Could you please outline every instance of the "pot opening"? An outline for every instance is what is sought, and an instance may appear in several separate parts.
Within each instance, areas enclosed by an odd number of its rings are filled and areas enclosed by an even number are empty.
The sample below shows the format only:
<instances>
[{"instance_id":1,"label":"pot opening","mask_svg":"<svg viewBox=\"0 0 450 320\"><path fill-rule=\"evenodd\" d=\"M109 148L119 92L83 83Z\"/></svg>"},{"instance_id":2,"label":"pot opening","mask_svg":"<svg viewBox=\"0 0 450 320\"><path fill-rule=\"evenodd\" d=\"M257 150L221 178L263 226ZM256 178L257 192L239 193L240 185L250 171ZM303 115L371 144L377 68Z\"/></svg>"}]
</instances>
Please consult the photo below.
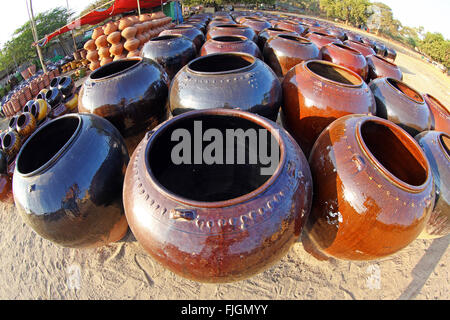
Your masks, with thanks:
<instances>
[{"instance_id":1,"label":"pot opening","mask_svg":"<svg viewBox=\"0 0 450 320\"><path fill-rule=\"evenodd\" d=\"M182 37L181 35L162 35L164 36L159 36L152 39L149 40L151 41L160 41L176 39Z\"/></svg>"},{"instance_id":2,"label":"pot opening","mask_svg":"<svg viewBox=\"0 0 450 320\"><path fill-rule=\"evenodd\" d=\"M241 42L246 40L247 39L246 37L236 36L220 36L212 38L212 40L220 42Z\"/></svg>"},{"instance_id":3,"label":"pot opening","mask_svg":"<svg viewBox=\"0 0 450 320\"><path fill-rule=\"evenodd\" d=\"M25 123L26 119L26 115L25 114L21 114L18 119L17 122L17 126L19 127L23 127Z\"/></svg>"},{"instance_id":4,"label":"pot opening","mask_svg":"<svg viewBox=\"0 0 450 320\"><path fill-rule=\"evenodd\" d=\"M279 37L283 39L284 39L292 41L299 42L305 44L309 44L312 42L307 39L300 37L295 36L291 35L282 34L278 35L277 36Z\"/></svg>"},{"instance_id":5,"label":"pot opening","mask_svg":"<svg viewBox=\"0 0 450 320\"><path fill-rule=\"evenodd\" d=\"M224 28L247 28L247 27L242 25L236 24L220 24L222 25L218 25L215 27Z\"/></svg>"},{"instance_id":6,"label":"pot opening","mask_svg":"<svg viewBox=\"0 0 450 320\"><path fill-rule=\"evenodd\" d=\"M33 104L31 107L31 108L29 112L34 115L37 115L37 108L36 104Z\"/></svg>"},{"instance_id":7,"label":"pot opening","mask_svg":"<svg viewBox=\"0 0 450 320\"><path fill-rule=\"evenodd\" d=\"M194 60L188 64L189 69L195 72L209 73L216 72L230 72L247 67L251 65L255 62L255 58L249 55L228 53L218 54L207 55L203 57L198 58Z\"/></svg>"},{"instance_id":8,"label":"pot opening","mask_svg":"<svg viewBox=\"0 0 450 320\"><path fill-rule=\"evenodd\" d=\"M385 59L384 58L377 55L373 55L373 58L375 58L384 62L385 63L395 67L397 67L396 64L393 63Z\"/></svg>"},{"instance_id":9,"label":"pot opening","mask_svg":"<svg viewBox=\"0 0 450 320\"><path fill-rule=\"evenodd\" d=\"M267 28L268 31L283 32L287 32L291 33L293 32L285 29L272 27L271 28Z\"/></svg>"},{"instance_id":10,"label":"pot opening","mask_svg":"<svg viewBox=\"0 0 450 320\"><path fill-rule=\"evenodd\" d=\"M48 100L52 97L52 92L53 94L54 89L52 89L48 90L45 94L45 99Z\"/></svg>"},{"instance_id":11,"label":"pot opening","mask_svg":"<svg viewBox=\"0 0 450 320\"><path fill-rule=\"evenodd\" d=\"M204 114L185 118L175 122L170 126L159 132L149 146L147 153L148 168L158 183L175 196L184 198L188 201L214 202L231 200L248 194L259 188L275 174L280 167L281 149L278 142L271 144L272 133L258 123L241 117L218 114ZM260 150L261 143L265 145L270 158L276 157L270 168L274 168L272 175L261 174L261 170L270 166L266 161L264 165L260 158L256 156ZM176 132L184 133L173 138ZM266 136L258 133L265 130Z\"/></svg>"},{"instance_id":12,"label":"pot opening","mask_svg":"<svg viewBox=\"0 0 450 320\"><path fill-rule=\"evenodd\" d=\"M32 136L29 139L20 152L17 161L17 169L22 174L28 174L38 169L44 165L56 155L70 139L74 134L80 123L80 119L77 117L64 117L53 121L39 130Z\"/></svg>"},{"instance_id":13,"label":"pot opening","mask_svg":"<svg viewBox=\"0 0 450 320\"><path fill-rule=\"evenodd\" d=\"M318 61L310 61L305 64L312 72L320 76L332 81L347 85L362 85L362 79L354 74L350 71L344 68L334 64L330 64Z\"/></svg>"},{"instance_id":14,"label":"pot opening","mask_svg":"<svg viewBox=\"0 0 450 320\"><path fill-rule=\"evenodd\" d=\"M312 34L317 35L324 37L331 38L335 38L327 34L320 32L314 31L316 32L312 32Z\"/></svg>"},{"instance_id":15,"label":"pot opening","mask_svg":"<svg viewBox=\"0 0 450 320\"><path fill-rule=\"evenodd\" d=\"M418 146L408 139L408 135L399 129L385 125L385 124L370 120L363 123L361 127L361 136L364 143L374 158L392 175L398 179L412 186L419 186L425 183L427 176L426 162L424 160Z\"/></svg>"},{"instance_id":16,"label":"pot opening","mask_svg":"<svg viewBox=\"0 0 450 320\"><path fill-rule=\"evenodd\" d=\"M358 51L357 50L345 45L337 43L332 43L332 45L336 46L343 49L347 50L356 55L360 55L361 53Z\"/></svg>"},{"instance_id":17,"label":"pot opening","mask_svg":"<svg viewBox=\"0 0 450 320\"><path fill-rule=\"evenodd\" d=\"M90 76L91 79L95 80L104 78L114 76L119 73L136 65L142 61L139 59L122 59L124 60L120 60L114 61L103 66L93 72Z\"/></svg>"},{"instance_id":18,"label":"pot opening","mask_svg":"<svg viewBox=\"0 0 450 320\"><path fill-rule=\"evenodd\" d=\"M420 93L419 93L415 90L407 85L407 84L392 78L387 78L386 81L402 93L417 103L422 103L424 102L423 98Z\"/></svg>"},{"instance_id":19,"label":"pot opening","mask_svg":"<svg viewBox=\"0 0 450 320\"><path fill-rule=\"evenodd\" d=\"M431 99L431 104L441 111L443 113L447 115L448 116L450 115L450 111L436 98L430 95L431 94L426 94L427 97L430 101Z\"/></svg>"},{"instance_id":20,"label":"pot opening","mask_svg":"<svg viewBox=\"0 0 450 320\"><path fill-rule=\"evenodd\" d=\"M10 128L14 128L16 124L16 117L13 116L10 120L9 122L9 126Z\"/></svg>"},{"instance_id":21,"label":"pot opening","mask_svg":"<svg viewBox=\"0 0 450 320\"><path fill-rule=\"evenodd\" d=\"M446 153L447 157L450 158L450 137L445 134L441 134L440 137L440 141L443 148Z\"/></svg>"},{"instance_id":22,"label":"pot opening","mask_svg":"<svg viewBox=\"0 0 450 320\"><path fill-rule=\"evenodd\" d=\"M12 139L9 133L7 133L3 138L2 143L2 147L5 148L9 148L11 145Z\"/></svg>"},{"instance_id":23,"label":"pot opening","mask_svg":"<svg viewBox=\"0 0 450 320\"><path fill-rule=\"evenodd\" d=\"M51 88L52 87L56 87L58 84L59 78L57 77L55 78L53 78L50 83Z\"/></svg>"}]
</instances>

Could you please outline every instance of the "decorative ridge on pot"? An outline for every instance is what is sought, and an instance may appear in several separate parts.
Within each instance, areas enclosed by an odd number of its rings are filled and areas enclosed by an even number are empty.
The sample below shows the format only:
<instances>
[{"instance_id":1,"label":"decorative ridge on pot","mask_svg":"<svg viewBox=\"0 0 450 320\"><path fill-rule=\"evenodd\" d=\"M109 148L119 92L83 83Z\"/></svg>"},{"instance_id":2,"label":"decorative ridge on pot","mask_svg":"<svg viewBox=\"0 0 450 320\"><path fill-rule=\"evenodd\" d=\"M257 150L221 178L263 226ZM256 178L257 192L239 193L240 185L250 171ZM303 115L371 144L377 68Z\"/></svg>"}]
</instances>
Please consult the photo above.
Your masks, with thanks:
<instances>
[{"instance_id":1,"label":"decorative ridge on pot","mask_svg":"<svg viewBox=\"0 0 450 320\"><path fill-rule=\"evenodd\" d=\"M240 72L248 70L254 65L257 58L249 54L245 53L240 53L230 52L228 53L220 53L212 54L205 56L198 57L187 64L187 69L191 72L197 74L217 75L234 73L235 72ZM215 57L221 55L227 55L230 57L237 56L241 57L245 57L244 59L249 63L241 67L233 68L227 68L221 65L217 65L214 67L218 67L224 70L212 71L205 71L199 70L205 68L200 63L206 60L214 59Z\"/></svg>"},{"instance_id":2,"label":"decorative ridge on pot","mask_svg":"<svg viewBox=\"0 0 450 320\"><path fill-rule=\"evenodd\" d=\"M305 63L305 69L313 75L313 76L318 78L323 81L335 84L336 85L354 88L357 88L362 86L364 82L362 78L355 72L349 69L333 63L327 61L321 60L310 60ZM339 69L351 75L356 78L356 83L345 83L342 81L334 80L324 74L320 69L316 69L315 67L316 63L318 65L327 65L333 68ZM347 82L352 82L349 78ZM314 67L315 70L312 70L311 67Z\"/></svg>"}]
</instances>

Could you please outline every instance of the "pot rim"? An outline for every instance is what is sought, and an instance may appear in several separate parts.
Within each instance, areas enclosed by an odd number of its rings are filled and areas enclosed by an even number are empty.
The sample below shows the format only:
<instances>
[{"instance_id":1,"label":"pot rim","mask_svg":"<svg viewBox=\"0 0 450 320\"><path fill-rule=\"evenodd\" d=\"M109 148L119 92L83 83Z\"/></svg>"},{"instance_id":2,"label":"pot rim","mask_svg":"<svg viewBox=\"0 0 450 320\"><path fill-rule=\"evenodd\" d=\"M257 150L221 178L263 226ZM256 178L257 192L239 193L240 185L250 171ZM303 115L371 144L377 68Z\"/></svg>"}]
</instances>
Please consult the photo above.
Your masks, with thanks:
<instances>
[{"instance_id":1,"label":"pot rim","mask_svg":"<svg viewBox=\"0 0 450 320\"><path fill-rule=\"evenodd\" d=\"M210 30L213 30L215 28L225 28L242 29L251 29L250 27L240 24L220 24L215 26Z\"/></svg>"},{"instance_id":2,"label":"pot rim","mask_svg":"<svg viewBox=\"0 0 450 320\"><path fill-rule=\"evenodd\" d=\"M448 161L450 161L450 155L447 148L443 144L442 136L443 137L445 137L450 140L450 135L444 132L439 132L437 135L437 137L438 143L443 153L444 154Z\"/></svg>"},{"instance_id":3,"label":"pot rim","mask_svg":"<svg viewBox=\"0 0 450 320\"><path fill-rule=\"evenodd\" d=\"M277 34L270 37L271 38L280 38L284 41L293 41L296 43L303 45L311 45L313 44L311 40L307 38L299 36L287 34ZM291 38L295 38L296 39L291 39ZM268 42L270 40L269 38Z\"/></svg>"},{"instance_id":4,"label":"pot rim","mask_svg":"<svg viewBox=\"0 0 450 320\"><path fill-rule=\"evenodd\" d=\"M398 92L402 95L401 96L405 97L410 100L417 104L424 105L425 103L425 101L422 95L416 90L404 82L390 77L384 77L386 78L381 78L388 84L390 88L396 92ZM398 82L405 86L416 93L420 96L422 100L420 101L416 100L412 98L401 90L397 88L390 82L394 81L392 82Z\"/></svg>"},{"instance_id":5,"label":"pot rim","mask_svg":"<svg viewBox=\"0 0 450 320\"><path fill-rule=\"evenodd\" d=\"M163 123L150 137L144 152L146 172L150 179L150 183L160 192L173 200L186 205L203 208L217 208L233 206L250 200L265 192L278 178L281 174L286 164L286 146L284 141L281 136L280 130L273 125L270 120L256 114L236 109L214 108L216 109L197 110L186 112ZM155 139L163 132L172 126L172 124L185 119L193 118L203 115L215 115L237 117L244 119L257 124L269 131L271 135L275 137L280 148L280 160L276 169L269 179L256 189L246 194L235 198L219 201L198 201L189 199L178 195L165 188L155 177L150 167L148 159L148 153Z\"/></svg>"},{"instance_id":6,"label":"pot rim","mask_svg":"<svg viewBox=\"0 0 450 320\"><path fill-rule=\"evenodd\" d=\"M16 158L14 173L19 175L22 177L31 177L41 173L45 171L53 165L67 150L70 145L72 145L75 140L79 135L83 124L83 120L80 114L67 114L46 123L41 127L33 132L31 135L22 146ZM33 171L27 173L23 173L19 170L18 165L21 156L23 152L26 148L28 144L32 141L35 135L38 134L47 127L54 124L54 122L66 118L77 118L79 121L77 127L72 135L64 145L46 162L41 166Z\"/></svg>"},{"instance_id":7,"label":"pot rim","mask_svg":"<svg viewBox=\"0 0 450 320\"><path fill-rule=\"evenodd\" d=\"M395 124L385 119L374 116L366 117L357 123L355 130L355 134L357 143L365 157L374 165L378 168L382 176L390 183L399 188L408 192L419 193L425 189L431 177L430 165L422 149L418 144L416 140L405 131ZM423 166L426 173L426 177L424 181L420 186L412 185L398 178L385 167L379 161L373 154L367 146L362 136L361 129L362 125L367 122L374 122L389 128L397 137L400 136L406 140L405 145L409 146L408 151L412 154L420 155L422 159L421 160L417 159L417 156L414 157L419 164ZM413 147L415 149L410 151Z\"/></svg>"},{"instance_id":8,"label":"pot rim","mask_svg":"<svg viewBox=\"0 0 450 320\"><path fill-rule=\"evenodd\" d=\"M104 65L92 72L88 77L89 81L94 82L100 82L104 81L109 80L118 76L122 75L127 72L135 68L141 64L143 64L142 63L144 59L143 57L129 57L131 58L126 58L114 61ZM94 79L91 77L94 75L100 70L102 70L106 68L104 67L108 67L112 64L116 64L124 62L125 61L138 61L138 62L120 71L100 78Z\"/></svg>"},{"instance_id":9,"label":"pot rim","mask_svg":"<svg viewBox=\"0 0 450 320\"><path fill-rule=\"evenodd\" d=\"M241 43L245 42L250 41L247 37L240 35L222 35L218 36L212 37L209 41L220 43L222 44L227 43ZM234 41L222 41L218 38L236 38L236 40Z\"/></svg>"},{"instance_id":10,"label":"pot rim","mask_svg":"<svg viewBox=\"0 0 450 320\"><path fill-rule=\"evenodd\" d=\"M333 42L331 43L326 45L323 47L330 46L337 47L338 49L343 51L344 52L348 52L356 56L360 55L363 57L364 57L361 52L356 49L353 48L342 43Z\"/></svg>"},{"instance_id":11,"label":"pot rim","mask_svg":"<svg viewBox=\"0 0 450 320\"><path fill-rule=\"evenodd\" d=\"M364 82L360 75L353 71L340 65L330 62L323 60L319 60L313 59L315 60L311 60L305 61L302 63L304 67L309 73L323 81L334 84L335 85L343 86L351 88L359 88L363 86ZM310 64L311 63L317 63L330 65L336 68L342 69L350 73L356 77L360 80L360 84L347 84L332 80L324 77L316 73L309 69L308 64Z\"/></svg>"},{"instance_id":12,"label":"pot rim","mask_svg":"<svg viewBox=\"0 0 450 320\"><path fill-rule=\"evenodd\" d=\"M225 52L221 53L214 53L203 56L198 57L190 61L186 66L187 70L192 73L194 74L203 75L220 75L233 73L246 71L252 68L256 63L258 59L258 58L255 57L247 53L239 52ZM196 71L190 68L191 64L201 59L205 59L209 58L213 56L219 56L217 55L232 56L230 55L237 56L244 56L252 60L253 62L247 66L245 66L241 68L224 71L212 72L208 72Z\"/></svg>"},{"instance_id":13,"label":"pot rim","mask_svg":"<svg viewBox=\"0 0 450 320\"><path fill-rule=\"evenodd\" d=\"M399 67L395 64L389 61L383 57L380 56L376 54L372 54L368 56L367 55L367 59L371 59L373 58L371 57L376 58L386 63L387 64L397 68Z\"/></svg>"},{"instance_id":14,"label":"pot rim","mask_svg":"<svg viewBox=\"0 0 450 320\"><path fill-rule=\"evenodd\" d=\"M427 93L423 95L424 99L426 98L432 101L432 103L436 104L439 110L446 114L448 116L450 116L450 110L448 110L446 106L439 100L435 97L428 93Z\"/></svg>"}]
</instances>

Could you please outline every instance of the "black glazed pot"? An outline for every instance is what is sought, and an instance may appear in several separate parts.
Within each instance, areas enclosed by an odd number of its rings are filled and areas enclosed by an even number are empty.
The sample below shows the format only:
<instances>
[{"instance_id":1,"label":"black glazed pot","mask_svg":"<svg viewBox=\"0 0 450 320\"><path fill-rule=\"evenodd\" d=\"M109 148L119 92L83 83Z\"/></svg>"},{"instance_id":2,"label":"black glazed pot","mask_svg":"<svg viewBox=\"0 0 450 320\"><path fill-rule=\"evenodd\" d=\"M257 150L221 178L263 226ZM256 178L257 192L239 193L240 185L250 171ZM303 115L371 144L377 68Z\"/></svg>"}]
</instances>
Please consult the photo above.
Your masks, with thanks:
<instances>
[{"instance_id":1,"label":"black glazed pot","mask_svg":"<svg viewBox=\"0 0 450 320\"><path fill-rule=\"evenodd\" d=\"M7 167L8 161L7 156L3 150L0 150L0 174L6 174L8 166Z\"/></svg>"},{"instance_id":2,"label":"black glazed pot","mask_svg":"<svg viewBox=\"0 0 450 320\"><path fill-rule=\"evenodd\" d=\"M275 73L261 60L248 54L232 52L211 54L197 58L181 69L171 83L169 96L170 110L174 116L190 110L194 110L218 108L232 108L255 113L276 121L282 98L281 85Z\"/></svg>"},{"instance_id":3,"label":"black glazed pot","mask_svg":"<svg viewBox=\"0 0 450 320\"><path fill-rule=\"evenodd\" d=\"M53 78L50 82L50 89L57 88L58 88L60 77L57 77Z\"/></svg>"},{"instance_id":4,"label":"black glazed pot","mask_svg":"<svg viewBox=\"0 0 450 320\"><path fill-rule=\"evenodd\" d=\"M143 57L151 59L159 63L166 71L171 80L179 70L190 61L196 58L196 48L193 41L183 35L173 35L159 36L148 41L142 49L140 55Z\"/></svg>"},{"instance_id":5,"label":"black glazed pot","mask_svg":"<svg viewBox=\"0 0 450 320\"><path fill-rule=\"evenodd\" d=\"M149 130L168 118L168 110L166 105L168 93L168 75L158 63L148 58L137 57L118 60L105 65L91 73L80 90L78 101L78 109L80 113L85 112L95 114L105 118L115 125L125 139L130 153L143 137L145 130Z\"/></svg>"},{"instance_id":6,"label":"black glazed pot","mask_svg":"<svg viewBox=\"0 0 450 320\"><path fill-rule=\"evenodd\" d=\"M129 158L123 139L118 131L112 124L98 116L89 114L70 114L51 121L38 129L26 142L17 156L14 172L13 187L16 206L24 221L41 236L62 246L75 248L100 246L121 239L126 233L128 226L123 210L121 194L125 171Z\"/></svg>"},{"instance_id":7,"label":"black glazed pot","mask_svg":"<svg viewBox=\"0 0 450 320\"><path fill-rule=\"evenodd\" d=\"M62 93L65 98L66 98L72 95L73 87L74 89L74 84L73 80L69 77L61 77L59 81L58 82L58 88Z\"/></svg>"},{"instance_id":8,"label":"black glazed pot","mask_svg":"<svg viewBox=\"0 0 450 320\"><path fill-rule=\"evenodd\" d=\"M53 88L46 92L45 99L47 102L52 108L52 109L59 105L62 101L63 97L62 93L59 89L55 88Z\"/></svg>"}]
</instances>

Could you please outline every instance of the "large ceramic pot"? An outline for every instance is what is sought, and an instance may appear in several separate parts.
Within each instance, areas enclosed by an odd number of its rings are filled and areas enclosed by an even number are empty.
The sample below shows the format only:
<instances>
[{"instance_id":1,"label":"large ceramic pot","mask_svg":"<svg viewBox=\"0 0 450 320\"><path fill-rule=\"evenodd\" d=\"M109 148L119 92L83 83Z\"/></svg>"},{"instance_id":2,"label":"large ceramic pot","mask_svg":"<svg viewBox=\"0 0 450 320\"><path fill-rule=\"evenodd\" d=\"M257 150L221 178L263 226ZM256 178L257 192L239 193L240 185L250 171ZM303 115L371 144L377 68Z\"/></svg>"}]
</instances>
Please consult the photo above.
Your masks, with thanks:
<instances>
[{"instance_id":1,"label":"large ceramic pot","mask_svg":"<svg viewBox=\"0 0 450 320\"><path fill-rule=\"evenodd\" d=\"M251 40L243 36L218 36L213 38L206 41L202 47L200 51L200 55L203 56L214 53L239 52L247 53L255 57L262 59L262 55L257 45Z\"/></svg>"},{"instance_id":2,"label":"large ceramic pot","mask_svg":"<svg viewBox=\"0 0 450 320\"><path fill-rule=\"evenodd\" d=\"M48 90L45 95L45 99L50 106L50 107L54 108L61 104L63 97L62 93L59 89L55 88L51 88L53 89Z\"/></svg>"},{"instance_id":3,"label":"large ceramic pot","mask_svg":"<svg viewBox=\"0 0 450 320\"><path fill-rule=\"evenodd\" d=\"M197 109L228 108L237 108L259 114L275 121L281 104L282 95L280 82L272 70L261 60L245 53L219 53L200 57L192 61L187 65L176 75L171 84L169 96L170 110L174 116L184 112Z\"/></svg>"},{"instance_id":4,"label":"large ceramic pot","mask_svg":"<svg viewBox=\"0 0 450 320\"><path fill-rule=\"evenodd\" d=\"M159 36L148 41L142 49L140 55L143 57L151 59L159 63L167 73L171 80L179 70L190 61L196 58L196 48L193 41L183 35L173 35Z\"/></svg>"},{"instance_id":5,"label":"large ceramic pot","mask_svg":"<svg viewBox=\"0 0 450 320\"><path fill-rule=\"evenodd\" d=\"M366 81L368 76L368 67L366 58L357 50L342 44L335 43L331 43L322 47L321 52L323 60L331 62L345 67L355 72L360 75L362 79Z\"/></svg>"},{"instance_id":6,"label":"large ceramic pot","mask_svg":"<svg viewBox=\"0 0 450 320\"><path fill-rule=\"evenodd\" d=\"M267 40L271 37L282 34L294 36L300 36L298 33L283 29L279 28L267 28L263 30L258 34L258 46L262 51Z\"/></svg>"},{"instance_id":7,"label":"large ceramic pot","mask_svg":"<svg viewBox=\"0 0 450 320\"><path fill-rule=\"evenodd\" d=\"M231 19L214 19L208 24L207 29L206 28L207 33L215 27L221 25L229 25L238 24Z\"/></svg>"},{"instance_id":8,"label":"large ceramic pot","mask_svg":"<svg viewBox=\"0 0 450 320\"><path fill-rule=\"evenodd\" d=\"M41 99L45 100L46 98L46 93L50 90L46 89L44 89L40 91L36 97L36 99Z\"/></svg>"},{"instance_id":9,"label":"large ceramic pot","mask_svg":"<svg viewBox=\"0 0 450 320\"><path fill-rule=\"evenodd\" d=\"M266 28L272 27L271 23L262 19L254 17L246 17L246 18L242 20L241 24L247 26L251 27L256 33L257 35L258 33Z\"/></svg>"},{"instance_id":10,"label":"large ceramic pot","mask_svg":"<svg viewBox=\"0 0 450 320\"><path fill-rule=\"evenodd\" d=\"M36 99L31 107L29 111L35 117L37 122L39 123L44 120L45 120L50 111L50 108L48 104L45 100L41 99Z\"/></svg>"},{"instance_id":11,"label":"large ceramic pot","mask_svg":"<svg viewBox=\"0 0 450 320\"><path fill-rule=\"evenodd\" d=\"M369 46L363 44L363 43L355 41L350 40L346 40L343 44L357 50L366 57L371 55L375 55L376 54L374 50Z\"/></svg>"},{"instance_id":12,"label":"large ceramic pot","mask_svg":"<svg viewBox=\"0 0 450 320\"><path fill-rule=\"evenodd\" d=\"M387 52L386 48L384 44L379 42L375 42L374 49L377 55L384 57L385 56Z\"/></svg>"},{"instance_id":13,"label":"large ceramic pot","mask_svg":"<svg viewBox=\"0 0 450 320\"><path fill-rule=\"evenodd\" d=\"M316 59L321 59L322 56L317 46L307 39L305 38L289 35L280 34L269 38L265 44L263 52L264 60L279 77L283 77L290 69L301 62Z\"/></svg>"},{"instance_id":14,"label":"large ceramic pot","mask_svg":"<svg viewBox=\"0 0 450 320\"><path fill-rule=\"evenodd\" d=\"M430 130L432 122L431 113L421 94L403 82L392 78L378 78L370 82L369 86L372 91L376 101L376 116L392 121L404 129L413 137L423 131Z\"/></svg>"},{"instance_id":15,"label":"large ceramic pot","mask_svg":"<svg viewBox=\"0 0 450 320\"><path fill-rule=\"evenodd\" d=\"M450 136L445 133L437 131L426 131L419 134L415 137L427 157L434 178L435 196L435 200L432 212L425 228L418 237L423 239L436 238L448 235L450 232Z\"/></svg>"},{"instance_id":16,"label":"large ceramic pot","mask_svg":"<svg viewBox=\"0 0 450 320\"><path fill-rule=\"evenodd\" d=\"M86 112L95 114L105 118L115 125L124 137L130 152L135 146L141 140L145 130L151 129L168 118L168 110L166 105L168 92L168 76L161 66L156 62L146 58L137 57L114 61L92 72L86 80L80 91L78 101L78 112Z\"/></svg>"},{"instance_id":17,"label":"large ceramic pot","mask_svg":"<svg viewBox=\"0 0 450 320\"><path fill-rule=\"evenodd\" d=\"M448 108L441 103L438 99L433 96L429 94L424 94L423 97L425 101L428 106L431 113L432 122L431 127L432 130L441 131L450 134L450 112Z\"/></svg>"},{"instance_id":18,"label":"large ceramic pot","mask_svg":"<svg viewBox=\"0 0 450 320\"><path fill-rule=\"evenodd\" d=\"M402 72L398 66L391 62L377 55L370 55L366 57L369 70L369 77L368 75L369 80L374 80L372 79L387 77L392 78L398 80L402 80L403 76Z\"/></svg>"},{"instance_id":19,"label":"large ceramic pot","mask_svg":"<svg viewBox=\"0 0 450 320\"><path fill-rule=\"evenodd\" d=\"M346 36L347 40L345 41L351 41L359 43L362 43L361 36L352 32L348 31L346 32ZM345 45L345 42L344 43Z\"/></svg>"},{"instance_id":20,"label":"large ceramic pot","mask_svg":"<svg viewBox=\"0 0 450 320\"><path fill-rule=\"evenodd\" d=\"M8 130L2 138L2 148L8 158L8 161L12 160L18 153L22 145L21 139L19 135L16 130Z\"/></svg>"},{"instance_id":21,"label":"large ceramic pot","mask_svg":"<svg viewBox=\"0 0 450 320\"><path fill-rule=\"evenodd\" d=\"M11 130L16 130L17 118L18 120L19 115L15 115L13 116L12 116L8 123L8 129Z\"/></svg>"},{"instance_id":22,"label":"large ceramic pot","mask_svg":"<svg viewBox=\"0 0 450 320\"><path fill-rule=\"evenodd\" d=\"M197 51L198 52L205 41L205 37L203 33L198 29L192 26L192 27L187 26L181 27L175 27L170 29L164 30L158 35L160 36L173 35L177 34L185 36L191 40L195 44Z\"/></svg>"},{"instance_id":23,"label":"large ceramic pot","mask_svg":"<svg viewBox=\"0 0 450 320\"><path fill-rule=\"evenodd\" d=\"M74 87L74 83L71 77L60 77L58 83L58 88L62 93L65 98L66 98L72 95Z\"/></svg>"},{"instance_id":24,"label":"large ceramic pot","mask_svg":"<svg viewBox=\"0 0 450 320\"><path fill-rule=\"evenodd\" d=\"M337 43L342 44L342 42L337 38L333 36L323 33L315 32L313 32L308 34L305 36L319 48L319 50L325 45L331 43Z\"/></svg>"},{"instance_id":25,"label":"large ceramic pot","mask_svg":"<svg viewBox=\"0 0 450 320\"><path fill-rule=\"evenodd\" d=\"M415 140L399 127L391 122L374 116L356 115L349 115L336 120L322 132L316 142L309 158L314 184L314 196L312 210L306 226L306 234L318 250L328 256L349 260L369 260L382 258L397 252L415 240L425 227L433 206L434 199L433 180L430 166L423 152Z\"/></svg>"},{"instance_id":26,"label":"large ceramic pot","mask_svg":"<svg viewBox=\"0 0 450 320\"><path fill-rule=\"evenodd\" d=\"M127 170L123 193L126 216L135 237L151 256L172 271L184 277L203 282L231 282L249 277L278 261L298 238L309 213L312 183L307 161L299 147L288 133L275 123L257 115L235 110L216 109L190 112L173 118L163 124L156 130L148 133L134 152ZM227 165L223 159L214 164L187 162L176 164L171 156L178 144L171 137L181 130L193 136L198 129L198 122L204 132L215 132L215 137L224 138L228 130L240 130L245 133L255 132L253 144L259 143L279 152L275 153L276 165L265 173L261 171L263 165L259 158L253 162ZM224 159L236 153L248 158L253 154L252 146L245 150L245 142L234 140L229 146L220 145L215 153L221 153ZM263 131L264 135L255 133Z\"/></svg>"},{"instance_id":27,"label":"large ceramic pot","mask_svg":"<svg viewBox=\"0 0 450 320\"><path fill-rule=\"evenodd\" d=\"M19 135L23 140L29 137L36 129L36 119L32 113L28 112L24 112L18 117L16 125L16 130L19 134Z\"/></svg>"},{"instance_id":28,"label":"large ceramic pot","mask_svg":"<svg viewBox=\"0 0 450 320\"><path fill-rule=\"evenodd\" d=\"M300 64L291 69L286 75L282 84L283 90L282 120L285 128L292 134L307 157L315 141L321 132L336 119L349 114L375 114L376 106L374 98L367 85L358 74L344 67L326 61L312 60Z\"/></svg>"},{"instance_id":29,"label":"large ceramic pot","mask_svg":"<svg viewBox=\"0 0 450 320\"><path fill-rule=\"evenodd\" d=\"M397 55L396 51L392 48L386 47L386 52L384 56L387 59L391 60L393 63L395 60Z\"/></svg>"},{"instance_id":30,"label":"large ceramic pot","mask_svg":"<svg viewBox=\"0 0 450 320\"><path fill-rule=\"evenodd\" d=\"M305 35L308 30L308 27L305 25L303 25L300 23L287 20L283 21L280 21L275 24L274 27L277 28L288 30L296 33L299 35Z\"/></svg>"},{"instance_id":31,"label":"large ceramic pot","mask_svg":"<svg viewBox=\"0 0 450 320\"><path fill-rule=\"evenodd\" d=\"M25 143L17 157L13 182L14 198L16 206L24 221L41 236L62 246L75 248L100 246L121 239L127 231L127 222L123 211L121 195L124 177L124 171L129 159L122 137L113 125L99 116L87 114L70 114L51 121L38 129Z\"/></svg>"},{"instance_id":32,"label":"large ceramic pot","mask_svg":"<svg viewBox=\"0 0 450 320\"><path fill-rule=\"evenodd\" d=\"M251 27L238 24L221 24L223 25L218 25L214 27L208 31L207 36L207 40L220 36L244 36L252 41L257 42L258 37L254 30Z\"/></svg>"},{"instance_id":33,"label":"large ceramic pot","mask_svg":"<svg viewBox=\"0 0 450 320\"><path fill-rule=\"evenodd\" d=\"M340 40L343 41L347 39L346 34L344 30L336 28L331 28L328 30L330 35L334 36Z\"/></svg>"}]
</instances>

